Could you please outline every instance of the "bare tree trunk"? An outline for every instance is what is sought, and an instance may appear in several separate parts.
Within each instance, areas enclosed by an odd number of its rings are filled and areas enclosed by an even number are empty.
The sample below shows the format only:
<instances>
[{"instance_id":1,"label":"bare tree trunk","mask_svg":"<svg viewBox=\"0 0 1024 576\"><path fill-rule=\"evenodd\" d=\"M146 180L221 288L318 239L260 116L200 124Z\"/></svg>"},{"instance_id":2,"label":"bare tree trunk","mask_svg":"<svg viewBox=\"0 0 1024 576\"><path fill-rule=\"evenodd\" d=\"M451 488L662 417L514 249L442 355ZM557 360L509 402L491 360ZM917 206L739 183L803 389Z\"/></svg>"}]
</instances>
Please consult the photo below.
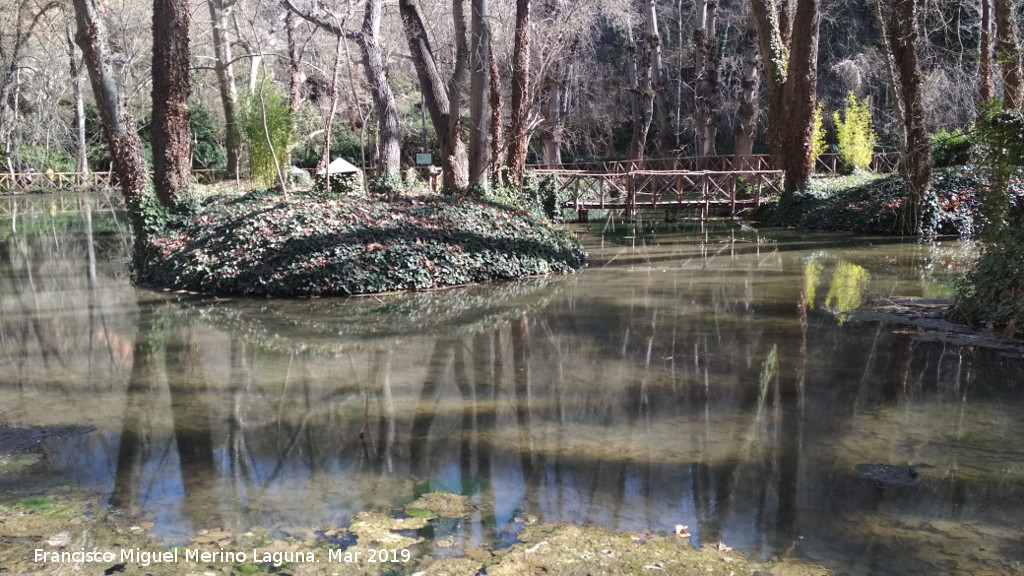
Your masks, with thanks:
<instances>
[{"instance_id":1,"label":"bare tree trunk","mask_svg":"<svg viewBox=\"0 0 1024 576\"><path fill-rule=\"evenodd\" d=\"M237 87L233 69L231 44L228 32L228 13L235 1L208 0L207 4L209 9L215 56L219 92L225 118L227 162L226 170L231 177L238 177L241 142L238 121L237 104L238 100Z\"/></svg>"},{"instance_id":2,"label":"bare tree trunk","mask_svg":"<svg viewBox=\"0 0 1024 576\"><path fill-rule=\"evenodd\" d=\"M1003 107L1007 109L1020 109L1024 103L1022 72L1021 65L1020 42L1015 7L1013 0L994 0L994 5L997 34L996 43L996 57L1000 65L1003 82Z\"/></svg>"},{"instance_id":3,"label":"bare tree trunk","mask_svg":"<svg viewBox=\"0 0 1024 576\"><path fill-rule=\"evenodd\" d=\"M531 0L516 0L516 19L511 88L511 119L507 160L510 177L515 184L521 184L525 168L528 143L528 122L529 104L528 97L530 78L530 64L529 33Z\"/></svg>"},{"instance_id":4,"label":"bare tree trunk","mask_svg":"<svg viewBox=\"0 0 1024 576\"><path fill-rule=\"evenodd\" d=\"M820 0L798 0L792 28L801 32L793 35L785 93L787 112L785 147L785 189L789 193L806 188L813 168L812 161L813 119L816 102L818 41L820 18Z\"/></svg>"},{"instance_id":5,"label":"bare tree trunk","mask_svg":"<svg viewBox=\"0 0 1024 576\"><path fill-rule=\"evenodd\" d=\"M734 168L742 170L756 169L752 160L753 148L757 136L760 80L758 54L756 25L751 18L744 36L744 66L741 84L740 102L737 113L738 119L737 125L734 135Z\"/></svg>"},{"instance_id":6,"label":"bare tree trunk","mask_svg":"<svg viewBox=\"0 0 1024 576\"><path fill-rule=\"evenodd\" d=\"M907 142L905 122L906 114L900 92L898 71L893 58L894 53L886 33L888 26L881 0L871 0L876 18L878 29L882 31L881 40L884 52L883 56L886 72L888 88L894 96L892 106L898 128L897 132L900 151L906 150Z\"/></svg>"},{"instance_id":7,"label":"bare tree trunk","mask_svg":"<svg viewBox=\"0 0 1024 576\"><path fill-rule=\"evenodd\" d=\"M295 134L295 122L301 101L300 89L302 81L300 63L301 57L297 42L294 13L289 10L286 14L286 25L288 52L289 90L289 134ZM284 166L291 167L290 150L286 148Z\"/></svg>"},{"instance_id":8,"label":"bare tree trunk","mask_svg":"<svg viewBox=\"0 0 1024 576\"><path fill-rule=\"evenodd\" d=\"M361 32L357 34L346 32L339 24L329 22L326 18L301 10L290 0L284 0L283 5L292 12L315 25L337 36L353 37L360 44L365 71L373 100L378 112L378 140L380 144L379 167L384 182L397 182L400 177L401 145L401 129L394 94L389 85L383 51L380 40L380 30L383 0L367 0Z\"/></svg>"},{"instance_id":9,"label":"bare tree trunk","mask_svg":"<svg viewBox=\"0 0 1024 576\"><path fill-rule=\"evenodd\" d=\"M567 112L565 101L567 90L564 85L567 75L560 71L561 66L556 66L556 69L548 80L546 110L546 121L547 127L541 135L542 158L544 164L549 165L561 164L561 146L564 134L565 117Z\"/></svg>"},{"instance_id":10,"label":"bare tree trunk","mask_svg":"<svg viewBox=\"0 0 1024 576\"><path fill-rule=\"evenodd\" d=\"M70 24L66 30L66 38L68 46L69 68L71 78L75 110L74 111L75 141L75 170L79 179L78 183L81 184L83 179L87 176L89 171L87 159L84 100L82 86L80 64L76 54L77 49L74 43Z\"/></svg>"},{"instance_id":11,"label":"bare tree trunk","mask_svg":"<svg viewBox=\"0 0 1024 576\"><path fill-rule=\"evenodd\" d=\"M655 0L644 0L644 16L646 28L646 40L651 56L651 65L652 85L654 93L654 117L656 121L657 135L656 143L658 155L663 157L668 156L673 147L673 133L668 112L666 81L662 58L661 41L658 24L656 5Z\"/></svg>"},{"instance_id":12,"label":"bare tree trunk","mask_svg":"<svg viewBox=\"0 0 1024 576\"><path fill-rule=\"evenodd\" d=\"M459 119L460 100L459 85L465 75L467 54L465 24L461 0L453 0L453 13L456 31L456 63L454 75L447 86L440 76L429 39L417 4L412 0L398 0L405 33L427 108L441 145L443 186L449 190L461 190L467 186L469 180L466 150L460 135L461 123Z\"/></svg>"},{"instance_id":13,"label":"bare tree trunk","mask_svg":"<svg viewBox=\"0 0 1024 576\"><path fill-rule=\"evenodd\" d=\"M141 146L120 80L115 69L99 7L98 0L74 0L77 24L76 43L81 48L102 123L107 137L114 166L117 173L123 197L129 210L136 239L136 255L148 232L142 225L139 210L147 179L146 165L142 155Z\"/></svg>"},{"instance_id":14,"label":"bare tree trunk","mask_svg":"<svg viewBox=\"0 0 1024 576\"><path fill-rule=\"evenodd\" d=\"M979 70L979 102L985 102L993 99L994 95L993 64L992 25L991 0L981 0L981 8Z\"/></svg>"},{"instance_id":15,"label":"bare tree trunk","mask_svg":"<svg viewBox=\"0 0 1024 576\"><path fill-rule=\"evenodd\" d=\"M331 138L333 119L336 112L339 93L338 86L338 81L339 71L342 55L344 36L338 35L336 38L336 52L332 75L330 99L330 105L325 117L325 123L324 144L318 170L323 170L327 181L330 182L329 166L331 161L330 154Z\"/></svg>"},{"instance_id":16,"label":"bare tree trunk","mask_svg":"<svg viewBox=\"0 0 1024 576\"><path fill-rule=\"evenodd\" d=\"M716 152L717 118L719 95L718 49L716 35L716 23L719 4L718 0L702 0L698 26L694 31L693 38L696 61L697 78L695 92L696 125L697 135L697 155L701 157L714 156Z\"/></svg>"},{"instance_id":17,"label":"bare tree trunk","mask_svg":"<svg viewBox=\"0 0 1024 576\"><path fill-rule=\"evenodd\" d=\"M380 31L382 7L382 0L368 0L359 39L363 55L363 61L378 115L378 140L380 144L379 166L384 183L397 183L400 179L401 163L401 132L396 102L388 81L380 39Z\"/></svg>"},{"instance_id":18,"label":"bare tree trunk","mask_svg":"<svg viewBox=\"0 0 1024 576\"><path fill-rule=\"evenodd\" d=\"M904 162L911 186L912 199L903 206L905 231L915 233L920 231L920 216L923 199L930 184L932 158L930 141L928 136L922 90L922 80L917 54L918 30L916 4L914 0L894 0L889 13L886 33L899 74L899 87L905 113L904 123L907 136L907 144L904 156Z\"/></svg>"},{"instance_id":19,"label":"bare tree trunk","mask_svg":"<svg viewBox=\"0 0 1024 576\"><path fill-rule=\"evenodd\" d=\"M175 207L185 200L191 183L191 161L192 157L188 102L191 92L189 77L190 54L189 37L189 6L187 0L154 0L153 11L153 60L152 65L153 135L152 139L155 189L158 198L165 207Z\"/></svg>"},{"instance_id":20,"label":"bare tree trunk","mask_svg":"<svg viewBox=\"0 0 1024 576\"><path fill-rule=\"evenodd\" d=\"M648 135L653 116L654 108L653 103L654 97L650 46L646 43L639 45L634 41L630 28L627 49L627 79L630 91L633 128L631 140L627 152L627 161L642 160L645 153Z\"/></svg>"},{"instance_id":21,"label":"bare tree trunk","mask_svg":"<svg viewBox=\"0 0 1024 576\"><path fill-rule=\"evenodd\" d=\"M35 6L27 0L23 0L16 6L6 6L4 11L15 12L16 25L14 30L4 30L2 35L12 40L0 42L0 139L8 143L7 133L11 128L7 120L7 112L9 105L11 90L18 85L17 76L22 64L21 62L25 49L37 26L47 22L46 13L60 7L60 3L52 0L39 6L27 24L22 22L23 14L31 13ZM16 122L17 114L17 105L12 112Z\"/></svg>"},{"instance_id":22,"label":"bare tree trunk","mask_svg":"<svg viewBox=\"0 0 1024 576\"><path fill-rule=\"evenodd\" d=\"M501 95L501 81L496 58L493 58L493 48L489 66L489 82L490 124L491 128L490 139L490 158L488 171L500 185L504 185L501 172L502 162L502 154L504 147L503 113Z\"/></svg>"},{"instance_id":23,"label":"bare tree trunk","mask_svg":"<svg viewBox=\"0 0 1024 576\"><path fill-rule=\"evenodd\" d=\"M488 127L490 118L488 113L490 84L489 73L491 57L490 50L488 15L488 0L471 0L471 34L470 57L471 80L470 99L469 178L470 186L486 185L489 164Z\"/></svg>"}]
</instances>

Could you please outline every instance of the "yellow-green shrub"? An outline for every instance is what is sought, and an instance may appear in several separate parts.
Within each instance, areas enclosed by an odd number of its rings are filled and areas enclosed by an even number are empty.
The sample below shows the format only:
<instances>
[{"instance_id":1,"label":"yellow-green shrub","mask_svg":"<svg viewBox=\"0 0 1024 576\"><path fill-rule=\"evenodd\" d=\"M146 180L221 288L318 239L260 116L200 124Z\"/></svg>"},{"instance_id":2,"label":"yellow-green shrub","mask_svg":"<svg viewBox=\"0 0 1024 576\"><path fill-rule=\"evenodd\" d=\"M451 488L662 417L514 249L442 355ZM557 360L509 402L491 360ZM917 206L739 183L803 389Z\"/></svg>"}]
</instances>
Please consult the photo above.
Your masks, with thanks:
<instances>
[{"instance_id":1,"label":"yellow-green shrub","mask_svg":"<svg viewBox=\"0 0 1024 576\"><path fill-rule=\"evenodd\" d=\"M859 101L852 92L847 96L846 107L842 116L837 111L832 115L836 128L837 140L841 162L850 170L867 170L870 166L876 141L876 137L871 123L870 102L870 96Z\"/></svg>"}]
</instances>

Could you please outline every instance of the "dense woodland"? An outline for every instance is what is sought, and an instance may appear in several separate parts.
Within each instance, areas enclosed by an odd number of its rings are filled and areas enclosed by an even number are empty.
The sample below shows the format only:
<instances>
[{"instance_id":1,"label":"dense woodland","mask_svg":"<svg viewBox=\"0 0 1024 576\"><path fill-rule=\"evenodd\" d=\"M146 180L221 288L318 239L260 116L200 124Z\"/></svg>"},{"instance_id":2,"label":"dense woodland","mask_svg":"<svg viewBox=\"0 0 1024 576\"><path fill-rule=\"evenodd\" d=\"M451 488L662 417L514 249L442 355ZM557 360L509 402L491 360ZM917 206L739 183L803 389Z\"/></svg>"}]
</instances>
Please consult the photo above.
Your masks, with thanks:
<instances>
[{"instance_id":1,"label":"dense woodland","mask_svg":"<svg viewBox=\"0 0 1024 576\"><path fill-rule=\"evenodd\" d=\"M109 78L99 80L101 89L119 84L144 156L163 178L160 157L176 147L187 148L193 167L246 172L249 160L281 128L292 164L311 168L321 161L327 132L331 152L395 177L424 148L445 166L445 184L458 187L479 183L503 164L517 177L524 161L549 163L596 158L628 158L768 152L792 174L791 162L804 165L812 112L820 103L827 142L835 143L832 111L841 110L848 95L869 99L880 151L926 146L928 133L970 128L978 100L1005 95L1012 106L1019 106L1020 76L1016 5L1009 0L919 3L896 0L706 0L692 1L556 0L388 1L239 0L177 1L18 0L0 15L0 141L6 170L106 170L112 162L99 119L109 120L88 86L89 62L80 47L93 51ZM164 143L162 126L187 121L191 111L191 135ZM260 134L268 113L270 133Z\"/></svg>"}]
</instances>

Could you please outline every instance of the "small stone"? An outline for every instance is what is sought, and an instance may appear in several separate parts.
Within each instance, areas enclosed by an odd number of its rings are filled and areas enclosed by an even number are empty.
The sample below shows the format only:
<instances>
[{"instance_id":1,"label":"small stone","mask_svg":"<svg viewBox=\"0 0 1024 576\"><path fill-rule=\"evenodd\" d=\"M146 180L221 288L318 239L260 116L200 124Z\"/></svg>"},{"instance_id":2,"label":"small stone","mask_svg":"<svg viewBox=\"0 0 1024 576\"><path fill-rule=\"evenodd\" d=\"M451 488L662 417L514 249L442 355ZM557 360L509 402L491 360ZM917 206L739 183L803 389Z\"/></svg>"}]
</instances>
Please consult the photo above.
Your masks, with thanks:
<instances>
[{"instance_id":1,"label":"small stone","mask_svg":"<svg viewBox=\"0 0 1024 576\"><path fill-rule=\"evenodd\" d=\"M70 542L70 534L67 532L61 532L51 536L47 541L47 545L55 547L63 547L67 546Z\"/></svg>"}]
</instances>

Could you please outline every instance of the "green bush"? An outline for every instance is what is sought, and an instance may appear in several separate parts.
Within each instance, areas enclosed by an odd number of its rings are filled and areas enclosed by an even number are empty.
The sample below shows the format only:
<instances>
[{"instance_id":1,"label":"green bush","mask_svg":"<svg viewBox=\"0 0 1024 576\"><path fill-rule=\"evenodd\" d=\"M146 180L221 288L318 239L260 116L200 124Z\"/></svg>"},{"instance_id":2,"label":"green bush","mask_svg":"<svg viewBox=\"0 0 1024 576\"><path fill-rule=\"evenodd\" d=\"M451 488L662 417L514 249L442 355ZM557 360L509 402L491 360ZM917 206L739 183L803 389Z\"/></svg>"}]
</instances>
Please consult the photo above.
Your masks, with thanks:
<instances>
[{"instance_id":1,"label":"green bush","mask_svg":"<svg viewBox=\"0 0 1024 576\"><path fill-rule=\"evenodd\" d=\"M873 152L877 138L872 127L870 107L870 97L858 101L852 92L847 96L846 107L842 116L837 111L832 115L835 125L840 159L848 171L865 171L869 169L873 156Z\"/></svg>"},{"instance_id":2,"label":"green bush","mask_svg":"<svg viewBox=\"0 0 1024 576\"><path fill-rule=\"evenodd\" d=\"M935 168L966 165L970 162L973 144L972 138L968 133L956 128L952 133L944 130L940 130L931 135L932 155Z\"/></svg>"},{"instance_id":3,"label":"green bush","mask_svg":"<svg viewBox=\"0 0 1024 576\"><path fill-rule=\"evenodd\" d=\"M1001 329L1007 337L1014 337L1024 329L1024 252L1020 248L1024 243L1024 226L1018 224L1004 228L996 236L996 240L985 251L974 267L955 282L956 296L956 309L959 315L966 320L990 329Z\"/></svg>"},{"instance_id":4,"label":"green bush","mask_svg":"<svg viewBox=\"0 0 1024 576\"><path fill-rule=\"evenodd\" d=\"M41 146L20 146L12 156L15 168L20 171L29 168L40 174L44 173L49 169L55 172L75 172L75 161L62 151Z\"/></svg>"},{"instance_id":5,"label":"green bush","mask_svg":"<svg viewBox=\"0 0 1024 576\"><path fill-rule=\"evenodd\" d=\"M190 129L193 141L192 162L192 169L205 169L224 170L227 164L226 153L217 140L217 126L208 109L199 101L193 101L190 105Z\"/></svg>"},{"instance_id":6,"label":"green bush","mask_svg":"<svg viewBox=\"0 0 1024 576\"><path fill-rule=\"evenodd\" d=\"M287 174L289 169L287 164L288 156L287 150L292 138L292 123L286 94L276 89L266 88L261 102L259 94L250 94L241 121L242 131L249 153L249 164L251 176L256 183L269 187L277 184L277 172L274 161L275 157L282 174ZM267 134L268 132L273 149L268 145ZM263 125L266 121L266 131Z\"/></svg>"},{"instance_id":7,"label":"green bush","mask_svg":"<svg viewBox=\"0 0 1024 576\"><path fill-rule=\"evenodd\" d=\"M823 106L820 102L815 109L814 113L813 122L811 161L814 167L818 158L827 151L826 135L826 131L823 126Z\"/></svg>"}]
</instances>

